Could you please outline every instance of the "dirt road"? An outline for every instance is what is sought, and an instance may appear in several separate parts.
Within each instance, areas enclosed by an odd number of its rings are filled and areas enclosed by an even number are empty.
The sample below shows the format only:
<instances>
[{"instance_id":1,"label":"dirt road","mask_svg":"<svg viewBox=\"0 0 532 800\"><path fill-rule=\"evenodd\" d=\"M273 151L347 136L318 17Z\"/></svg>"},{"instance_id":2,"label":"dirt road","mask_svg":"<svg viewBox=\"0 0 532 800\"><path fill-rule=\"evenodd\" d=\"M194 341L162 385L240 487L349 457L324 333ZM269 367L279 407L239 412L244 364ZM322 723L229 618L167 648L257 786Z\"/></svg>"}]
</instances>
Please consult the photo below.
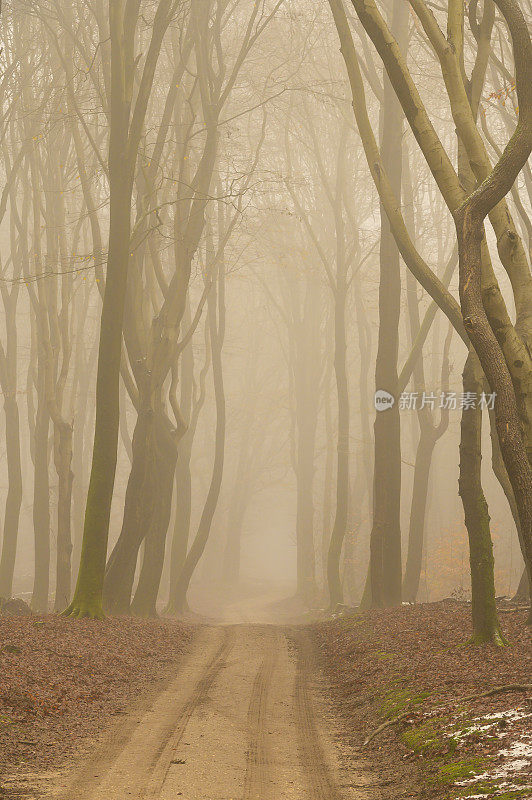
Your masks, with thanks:
<instances>
[{"instance_id":1,"label":"dirt road","mask_svg":"<svg viewBox=\"0 0 532 800\"><path fill-rule=\"evenodd\" d=\"M343 752L319 691L313 684L309 667L309 648L304 628L243 624L199 627L191 650L174 680L143 713L125 717L77 772L66 777L50 791L50 796L59 800L257 800L372 800L378 797L371 785L372 781Z\"/></svg>"}]
</instances>

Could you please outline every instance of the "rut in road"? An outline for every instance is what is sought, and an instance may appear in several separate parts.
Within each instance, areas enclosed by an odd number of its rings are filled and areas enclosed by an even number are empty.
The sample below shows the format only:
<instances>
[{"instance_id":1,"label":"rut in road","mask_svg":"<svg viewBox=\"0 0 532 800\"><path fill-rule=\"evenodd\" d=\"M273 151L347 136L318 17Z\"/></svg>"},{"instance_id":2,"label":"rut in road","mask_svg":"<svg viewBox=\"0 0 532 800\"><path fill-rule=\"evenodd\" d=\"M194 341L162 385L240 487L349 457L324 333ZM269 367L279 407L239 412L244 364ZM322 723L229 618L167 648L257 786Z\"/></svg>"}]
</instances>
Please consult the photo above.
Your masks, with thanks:
<instances>
[{"instance_id":1,"label":"rut in road","mask_svg":"<svg viewBox=\"0 0 532 800\"><path fill-rule=\"evenodd\" d=\"M295 696L298 723L300 752L305 775L309 786L309 796L316 800L342 800L342 795L339 788L335 783L325 756L318 731L309 684L310 646L308 640L305 635L299 635L297 639L298 653Z\"/></svg>"},{"instance_id":2,"label":"rut in road","mask_svg":"<svg viewBox=\"0 0 532 800\"><path fill-rule=\"evenodd\" d=\"M314 684L310 666L311 646L303 629L246 624L223 627L198 627L193 649L172 682L143 714L123 722L121 730L114 729L88 762L63 786L56 785L48 797L64 800L376 800L371 777L340 748L333 723Z\"/></svg>"},{"instance_id":3,"label":"rut in road","mask_svg":"<svg viewBox=\"0 0 532 800\"><path fill-rule=\"evenodd\" d=\"M205 668L190 698L183 707L169 741L161 746L154 762L152 776L147 789L139 796L144 800L148 800L159 797L170 767L172 755L178 747L190 719L195 710L201 703L206 701L208 693L218 674L224 666L227 658L234 644L234 629L225 629L224 638L212 660Z\"/></svg>"},{"instance_id":4,"label":"rut in road","mask_svg":"<svg viewBox=\"0 0 532 800\"><path fill-rule=\"evenodd\" d=\"M255 679L248 711L248 723L250 731L249 744L244 785L243 800L268 800L272 797L269 776L271 765L271 757L267 733L265 729L267 717L270 686L278 657L279 635L275 633L269 637L268 648Z\"/></svg>"}]
</instances>

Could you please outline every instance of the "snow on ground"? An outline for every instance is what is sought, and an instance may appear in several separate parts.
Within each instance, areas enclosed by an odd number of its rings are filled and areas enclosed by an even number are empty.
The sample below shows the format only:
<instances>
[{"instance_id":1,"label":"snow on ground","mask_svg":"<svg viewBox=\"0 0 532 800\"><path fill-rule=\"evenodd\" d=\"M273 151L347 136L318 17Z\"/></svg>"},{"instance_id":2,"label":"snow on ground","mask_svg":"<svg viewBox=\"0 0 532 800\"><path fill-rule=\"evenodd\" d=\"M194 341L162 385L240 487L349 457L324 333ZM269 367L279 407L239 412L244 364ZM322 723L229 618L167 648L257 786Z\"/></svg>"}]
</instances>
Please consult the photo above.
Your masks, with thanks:
<instances>
[{"instance_id":1,"label":"snow on ground","mask_svg":"<svg viewBox=\"0 0 532 800\"><path fill-rule=\"evenodd\" d=\"M505 742L506 746L500 749L494 759L497 763L490 769L469 779L457 782L456 786L465 787L484 782L497 782L499 794L528 789L532 790L532 782L529 786L514 781L532 776L532 734L524 730L515 731L511 729L522 724L524 720L532 719L532 713L523 707L518 707L506 711L488 714L482 717L475 718L470 725L449 735L456 739L464 739L473 735L489 732ZM474 795L468 795L468 800L480 800L484 798L493 797L493 793L482 793ZM530 723L525 724L530 730Z\"/></svg>"}]
</instances>

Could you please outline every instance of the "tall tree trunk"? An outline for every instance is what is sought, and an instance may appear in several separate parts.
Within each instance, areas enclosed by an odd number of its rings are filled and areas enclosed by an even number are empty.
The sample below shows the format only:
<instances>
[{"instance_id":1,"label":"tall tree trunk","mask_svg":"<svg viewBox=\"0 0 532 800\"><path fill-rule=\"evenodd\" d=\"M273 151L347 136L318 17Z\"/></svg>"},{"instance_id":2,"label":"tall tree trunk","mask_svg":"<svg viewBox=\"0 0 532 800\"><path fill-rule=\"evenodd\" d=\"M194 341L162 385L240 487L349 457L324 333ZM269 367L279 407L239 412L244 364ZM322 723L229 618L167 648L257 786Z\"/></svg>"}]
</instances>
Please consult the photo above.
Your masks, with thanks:
<instances>
[{"instance_id":1,"label":"tall tree trunk","mask_svg":"<svg viewBox=\"0 0 532 800\"><path fill-rule=\"evenodd\" d=\"M206 396L206 380L211 362L209 327L208 318L205 328L205 361L199 375L199 395L192 397L194 362L192 346L187 347L183 354L181 368L181 407L184 420L188 422L188 427L179 446L176 470L176 510L171 553L169 595L165 613L170 614L178 612L175 601L179 579L187 557L189 543L192 502L191 454L198 421ZM186 314L190 316L190 309Z\"/></svg>"},{"instance_id":2,"label":"tall tree trunk","mask_svg":"<svg viewBox=\"0 0 532 800\"><path fill-rule=\"evenodd\" d=\"M323 584L322 589L325 595L327 580L327 559L331 533L332 503L334 461L333 432L330 391L330 379L328 375L324 392L325 414L325 428L326 448L324 478L323 493L322 531L321 538L321 562L322 578Z\"/></svg>"},{"instance_id":3,"label":"tall tree trunk","mask_svg":"<svg viewBox=\"0 0 532 800\"><path fill-rule=\"evenodd\" d=\"M346 283L345 264L341 265L341 258L338 263L335 299L335 354L334 361L337 390L338 412L337 467L336 500L336 512L329 546L327 564L327 577L330 607L334 608L338 603L343 603L343 592L340 571L340 561L347 522L349 485L349 401L346 356L347 347L345 314L346 310Z\"/></svg>"},{"instance_id":4,"label":"tall tree trunk","mask_svg":"<svg viewBox=\"0 0 532 800\"><path fill-rule=\"evenodd\" d=\"M398 339L401 296L400 257L385 209L381 205L380 277L379 290L379 330L376 369L376 390L383 390L396 397L393 407L376 413L374 428L375 459L374 463L373 520L371 535L370 566L372 605L378 607L400 605L402 584L400 512L401 488L401 453L399 405L397 401L397 379ZM382 135L382 160L392 188L397 198L401 198L403 114L389 79L385 76L381 125ZM400 47L404 51L408 35L408 6L401 0L394 0L392 14L392 29Z\"/></svg>"},{"instance_id":5,"label":"tall tree trunk","mask_svg":"<svg viewBox=\"0 0 532 800\"><path fill-rule=\"evenodd\" d=\"M495 398L495 414L499 443L518 509L527 568L532 578L532 467L529 459L523 427L527 422L523 399L520 392L516 394L517 380L512 378L503 348L503 342L498 340L487 318L482 287L482 263L485 219L508 193L532 151L532 44L528 28L518 5L512 0L495 0L507 23L511 33L516 69L516 87L519 106L519 120L515 131L503 154L491 173L454 213L460 256L460 297L464 324ZM524 365L513 362L512 369ZM528 622L532 625L532 608Z\"/></svg>"},{"instance_id":6,"label":"tall tree trunk","mask_svg":"<svg viewBox=\"0 0 532 800\"><path fill-rule=\"evenodd\" d=\"M127 165L122 164L122 154L115 152L111 172L111 213L108 267L101 323L96 392L96 416L92 466L87 499L80 567L75 594L71 606L67 611L75 616L103 617L102 598L110 515L116 468L119 425L119 384L122 338L122 325L129 256L130 224L130 213L132 186L127 174Z\"/></svg>"},{"instance_id":7,"label":"tall tree trunk","mask_svg":"<svg viewBox=\"0 0 532 800\"><path fill-rule=\"evenodd\" d=\"M297 291L292 292L292 318L295 329L292 335L294 340L292 349L294 385L296 397L296 426L297 432L296 455L296 488L297 502L296 525L297 581L297 593L307 603L314 601L317 595L314 534L314 495L315 449L319 399L316 387L319 382L319 366L320 284L310 271L307 275L302 302Z\"/></svg>"}]
</instances>

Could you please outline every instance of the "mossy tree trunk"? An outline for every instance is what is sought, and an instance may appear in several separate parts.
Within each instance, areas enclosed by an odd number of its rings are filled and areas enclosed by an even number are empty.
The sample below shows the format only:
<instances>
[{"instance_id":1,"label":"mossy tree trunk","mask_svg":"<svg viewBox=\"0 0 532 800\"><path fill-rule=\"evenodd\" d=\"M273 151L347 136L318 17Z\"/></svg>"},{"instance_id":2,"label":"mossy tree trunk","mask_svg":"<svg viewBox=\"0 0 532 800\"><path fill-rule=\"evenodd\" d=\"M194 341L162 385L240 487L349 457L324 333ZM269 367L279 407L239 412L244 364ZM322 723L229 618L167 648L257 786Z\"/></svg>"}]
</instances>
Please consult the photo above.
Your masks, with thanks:
<instances>
[{"instance_id":1,"label":"mossy tree trunk","mask_svg":"<svg viewBox=\"0 0 532 800\"><path fill-rule=\"evenodd\" d=\"M472 594L472 617L475 643L493 642L500 645L504 641L500 630L495 599L494 563L488 506L482 489L481 476L482 409L477 405L462 411L461 429L459 493L463 504L469 543ZM483 381L482 369L473 350L468 357L463 372L463 391L474 393L479 396L482 391Z\"/></svg>"},{"instance_id":2,"label":"mossy tree trunk","mask_svg":"<svg viewBox=\"0 0 532 800\"><path fill-rule=\"evenodd\" d=\"M527 568L532 576L532 472L521 417L524 408L518 399L502 346L489 323L483 302L482 281L482 251L484 239L484 219L511 188L532 151L532 44L528 28L518 5L512 0L494 0L507 21L512 39L516 71L516 88L520 111L517 127L503 154L491 173L457 210L454 215L459 246L460 264L460 298L465 327L480 361L491 390L495 396L495 418L501 451L512 487L519 515ZM528 622L532 624L532 609Z\"/></svg>"}]
</instances>

